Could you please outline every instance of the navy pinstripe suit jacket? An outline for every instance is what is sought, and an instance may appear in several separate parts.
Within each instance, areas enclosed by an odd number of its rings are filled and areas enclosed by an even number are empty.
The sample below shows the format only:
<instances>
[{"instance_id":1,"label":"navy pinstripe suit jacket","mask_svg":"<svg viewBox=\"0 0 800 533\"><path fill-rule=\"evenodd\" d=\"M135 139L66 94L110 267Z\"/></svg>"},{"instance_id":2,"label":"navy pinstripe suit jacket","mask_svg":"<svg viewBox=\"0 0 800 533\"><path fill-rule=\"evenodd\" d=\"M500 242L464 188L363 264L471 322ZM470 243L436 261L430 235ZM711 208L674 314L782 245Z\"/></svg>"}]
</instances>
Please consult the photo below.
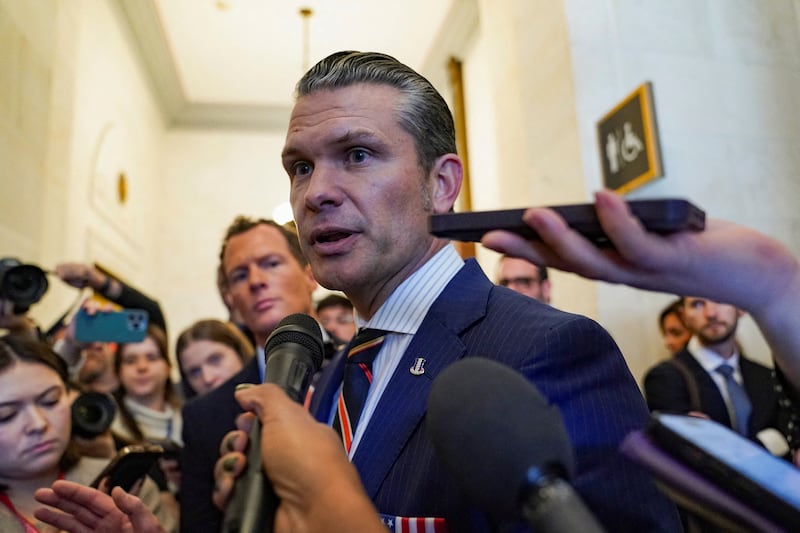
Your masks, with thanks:
<instances>
[{"instance_id":1,"label":"navy pinstripe suit jacket","mask_svg":"<svg viewBox=\"0 0 800 533\"><path fill-rule=\"evenodd\" d=\"M434 379L448 365L464 357L485 356L508 365L523 373L562 413L577 459L573 485L608 531L680 531L676 508L660 493L646 473L624 459L616 450L625 434L644 425L649 415L643 399L616 344L604 329L586 317L565 313L532 299L493 285L472 259L456 275L430 309L386 389L353 458L366 489L380 513L396 516L446 518L451 531L492 531L495 524L466 501L437 460L427 436L425 412L428 394ZM332 361L318 382L310 409L319 420L326 422L343 374L343 360ZM413 376L408 370L419 356L427 359L423 376Z\"/></svg>"}]
</instances>

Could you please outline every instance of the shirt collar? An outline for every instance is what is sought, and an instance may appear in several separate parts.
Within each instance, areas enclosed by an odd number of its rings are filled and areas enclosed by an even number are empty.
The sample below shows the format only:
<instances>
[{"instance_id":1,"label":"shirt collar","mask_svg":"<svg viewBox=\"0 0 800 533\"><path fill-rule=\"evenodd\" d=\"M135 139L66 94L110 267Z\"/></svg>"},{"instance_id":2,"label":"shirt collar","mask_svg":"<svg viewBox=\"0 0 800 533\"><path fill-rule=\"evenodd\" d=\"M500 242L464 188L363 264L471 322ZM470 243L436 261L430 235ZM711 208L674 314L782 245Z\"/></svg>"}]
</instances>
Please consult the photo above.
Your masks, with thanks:
<instances>
[{"instance_id":1,"label":"shirt collar","mask_svg":"<svg viewBox=\"0 0 800 533\"><path fill-rule=\"evenodd\" d=\"M463 266L464 262L452 244L448 244L399 285L369 321L364 321L360 316L356 316L358 327L369 327L399 333L414 334L424 319L430 307L449 282Z\"/></svg>"},{"instance_id":2,"label":"shirt collar","mask_svg":"<svg viewBox=\"0 0 800 533\"><path fill-rule=\"evenodd\" d=\"M697 336L692 336L687 346L689 351L706 371L710 373L714 371L722 364L727 364L734 368L734 370L738 370L739 366L739 354L735 347L734 352L730 358L725 359L712 350L705 347L701 344Z\"/></svg>"}]
</instances>

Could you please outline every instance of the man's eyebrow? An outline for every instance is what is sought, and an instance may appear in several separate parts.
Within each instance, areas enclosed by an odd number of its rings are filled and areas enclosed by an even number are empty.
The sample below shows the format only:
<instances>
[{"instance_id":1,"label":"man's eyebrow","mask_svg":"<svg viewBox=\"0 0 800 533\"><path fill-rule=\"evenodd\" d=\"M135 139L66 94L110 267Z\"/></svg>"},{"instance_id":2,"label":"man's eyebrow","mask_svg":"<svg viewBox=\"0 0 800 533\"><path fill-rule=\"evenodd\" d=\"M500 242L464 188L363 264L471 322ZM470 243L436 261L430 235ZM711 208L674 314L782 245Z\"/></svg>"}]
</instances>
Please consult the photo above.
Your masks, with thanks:
<instances>
[{"instance_id":1,"label":"man's eyebrow","mask_svg":"<svg viewBox=\"0 0 800 533\"><path fill-rule=\"evenodd\" d=\"M328 144L336 146L350 144L356 142L373 141L377 141L381 142L378 135L373 131L369 129L358 128L348 130L328 141ZM302 158L302 150L293 146L289 145L283 148L281 156L283 160L291 159L297 156Z\"/></svg>"}]
</instances>

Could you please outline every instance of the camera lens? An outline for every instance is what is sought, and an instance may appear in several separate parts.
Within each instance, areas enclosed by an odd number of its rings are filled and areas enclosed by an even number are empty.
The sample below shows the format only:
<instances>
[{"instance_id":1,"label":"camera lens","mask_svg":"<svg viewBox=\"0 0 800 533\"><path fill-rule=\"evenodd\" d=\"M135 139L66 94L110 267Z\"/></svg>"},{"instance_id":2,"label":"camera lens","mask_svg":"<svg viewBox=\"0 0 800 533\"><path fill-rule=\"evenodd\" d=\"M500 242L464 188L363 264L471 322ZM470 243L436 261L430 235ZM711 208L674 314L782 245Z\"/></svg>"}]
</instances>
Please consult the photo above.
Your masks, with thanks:
<instances>
[{"instance_id":1,"label":"camera lens","mask_svg":"<svg viewBox=\"0 0 800 533\"><path fill-rule=\"evenodd\" d=\"M48 287L47 277L42 269L34 265L28 264L22 264L13 258L5 258L0 261L0 298L9 300L15 304L15 312L20 313L26 311L33 304L39 301L46 291Z\"/></svg>"},{"instance_id":2,"label":"camera lens","mask_svg":"<svg viewBox=\"0 0 800 533\"><path fill-rule=\"evenodd\" d=\"M79 395L73 403L71 411L72 417L73 435L85 438L93 438L103 433L110 427L116 412L116 405L114 399L110 395L97 392L87 392Z\"/></svg>"}]
</instances>

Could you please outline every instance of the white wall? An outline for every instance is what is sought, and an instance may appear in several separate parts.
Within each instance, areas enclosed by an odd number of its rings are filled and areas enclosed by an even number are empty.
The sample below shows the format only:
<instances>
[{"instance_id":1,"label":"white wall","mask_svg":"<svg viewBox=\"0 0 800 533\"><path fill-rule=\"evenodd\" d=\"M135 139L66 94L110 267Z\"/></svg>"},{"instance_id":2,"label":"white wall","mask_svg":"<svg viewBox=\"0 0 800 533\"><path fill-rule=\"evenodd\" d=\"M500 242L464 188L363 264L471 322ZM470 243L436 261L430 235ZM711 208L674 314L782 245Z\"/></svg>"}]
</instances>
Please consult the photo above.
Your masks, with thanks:
<instances>
[{"instance_id":1,"label":"white wall","mask_svg":"<svg viewBox=\"0 0 800 533\"><path fill-rule=\"evenodd\" d=\"M632 192L631 197L683 196L692 199L711 216L737 221L770 234L800 254L800 215L797 210L800 188L797 172L800 167L800 38L798 34L797 2L786 0L728 2L724 0L648 2L629 0L565 0L564 7L569 24L582 159L588 191L602 187L594 127L597 120L643 81L652 81L666 177ZM658 340L656 315L668 297L600 283L598 289L598 319L615 335L637 376L648 362L665 355ZM767 349L750 321L745 323L740 336L748 354L768 361Z\"/></svg>"},{"instance_id":2,"label":"white wall","mask_svg":"<svg viewBox=\"0 0 800 533\"><path fill-rule=\"evenodd\" d=\"M0 3L0 17L4 80L0 87L0 101L5 102L0 113L0 181L2 188L0 215L0 247L3 255L18 255L21 260L52 268L60 261L98 262L155 295L155 273L161 269L152 238L161 222L156 188L161 176L161 149L165 126L139 62L112 3L105 0L77 0L70 2L40 0L25 2L10 0ZM78 295L51 275L50 291L31 314L47 327ZM117 177L122 172L128 177L127 202L117 201Z\"/></svg>"},{"instance_id":3,"label":"white wall","mask_svg":"<svg viewBox=\"0 0 800 533\"><path fill-rule=\"evenodd\" d=\"M173 130L166 137L163 177L158 194L165 200L161 207L165 222L159 232L157 244L163 267L157 281L158 292L167 304L173 336L199 318L227 318L227 313L219 297L216 286L216 272L220 248L226 228L238 214L261 218L272 218L273 208L289 199L288 178L281 166L280 156L284 139L283 133L265 134L226 132Z\"/></svg>"},{"instance_id":4,"label":"white wall","mask_svg":"<svg viewBox=\"0 0 800 533\"><path fill-rule=\"evenodd\" d=\"M800 180L796 177L800 156L799 0L676 0L669 2L626 0L465 0L453 6L464 8L463 27L442 46L433 46L430 77L446 81L444 58L455 44L463 63L475 210L587 201L601 184L594 123L628 93L647 79L653 82L666 177L633 192L631 196L688 196L713 216L736 220L776 236L800 255ZM289 193L279 161L284 132L258 134L253 132L168 130L113 0L0 0L0 238L0 256L13 255L51 268L58 260L99 261L161 300L173 336L196 317L225 315L213 283L223 230L237 213L266 217ZM663 353L655 317L669 296L585 281L567 274L553 273L555 306L595 317L616 337L637 377ZM45 325L68 304L75 293L57 283L33 314ZM764 345L749 322L741 338L752 356L766 356ZM129 181L129 199L123 206L116 199L116 177L123 170ZM494 255L478 250L478 258L492 275ZM479 11L479 29L471 22Z\"/></svg>"}]
</instances>

